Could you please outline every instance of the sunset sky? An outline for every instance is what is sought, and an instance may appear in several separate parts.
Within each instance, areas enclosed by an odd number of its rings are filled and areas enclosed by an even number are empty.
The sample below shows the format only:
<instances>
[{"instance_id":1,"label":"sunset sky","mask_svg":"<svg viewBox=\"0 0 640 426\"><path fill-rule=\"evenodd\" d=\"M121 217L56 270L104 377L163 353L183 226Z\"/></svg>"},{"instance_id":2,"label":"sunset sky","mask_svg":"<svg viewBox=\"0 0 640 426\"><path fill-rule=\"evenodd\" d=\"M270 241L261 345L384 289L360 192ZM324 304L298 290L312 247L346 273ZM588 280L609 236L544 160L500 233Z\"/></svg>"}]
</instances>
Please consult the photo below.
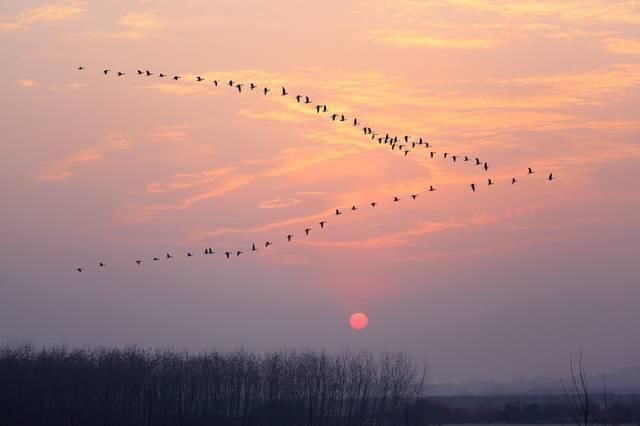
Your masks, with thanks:
<instances>
[{"instance_id":1,"label":"sunset sky","mask_svg":"<svg viewBox=\"0 0 640 426\"><path fill-rule=\"evenodd\" d=\"M4 0L0 6L0 47L3 59L0 86L0 342L165 346L196 350L215 347L403 350L430 364L432 382L551 376L566 374L569 353L583 349L587 368L594 372L638 364L640 311L640 1L589 0L557 1L424 0L295 2L291 1L131 0L88 1ZM488 173L467 163L427 159L427 150L418 150L405 157L373 142L348 123L335 123L292 98L299 93L380 131L430 141L436 150L488 160ZM213 78L272 87L270 95L213 86ZM274 247L226 261L221 253L261 246L269 239ZM359 332L349 328L349 318L354 311L368 314L368 328ZM184 77L181 81L134 75L138 69ZM431 185L439 189L412 200L407 196ZM361 208L335 218L332 212L355 204ZM177 258L154 263L151 259L169 252ZM122 77L102 75L104 68L127 73ZM205 246L216 250L215 256L202 256ZM322 232L316 224L325 217L329 222ZM283 84L291 95L278 96ZM526 177L527 166L538 172Z\"/></svg>"}]
</instances>

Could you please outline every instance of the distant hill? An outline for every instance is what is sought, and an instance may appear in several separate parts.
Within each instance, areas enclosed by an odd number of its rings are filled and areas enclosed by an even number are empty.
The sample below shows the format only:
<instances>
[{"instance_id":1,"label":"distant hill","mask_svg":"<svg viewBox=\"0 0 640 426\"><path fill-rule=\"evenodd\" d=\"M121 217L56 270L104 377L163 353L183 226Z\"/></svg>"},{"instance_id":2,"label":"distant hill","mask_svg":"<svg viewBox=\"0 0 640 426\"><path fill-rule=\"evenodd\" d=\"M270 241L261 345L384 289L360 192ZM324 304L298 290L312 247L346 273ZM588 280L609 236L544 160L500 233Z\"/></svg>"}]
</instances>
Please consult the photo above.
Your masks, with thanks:
<instances>
[{"instance_id":1,"label":"distant hill","mask_svg":"<svg viewBox=\"0 0 640 426\"><path fill-rule=\"evenodd\" d=\"M428 384L425 389L427 394L434 396L477 395L511 395L528 394L547 395L562 394L561 380L567 380L567 378L521 378L509 382L477 381L458 383ZM640 367L617 368L604 374L608 392L622 394L640 393ZM589 382L593 391L599 393L602 389L602 375L589 375Z\"/></svg>"}]
</instances>

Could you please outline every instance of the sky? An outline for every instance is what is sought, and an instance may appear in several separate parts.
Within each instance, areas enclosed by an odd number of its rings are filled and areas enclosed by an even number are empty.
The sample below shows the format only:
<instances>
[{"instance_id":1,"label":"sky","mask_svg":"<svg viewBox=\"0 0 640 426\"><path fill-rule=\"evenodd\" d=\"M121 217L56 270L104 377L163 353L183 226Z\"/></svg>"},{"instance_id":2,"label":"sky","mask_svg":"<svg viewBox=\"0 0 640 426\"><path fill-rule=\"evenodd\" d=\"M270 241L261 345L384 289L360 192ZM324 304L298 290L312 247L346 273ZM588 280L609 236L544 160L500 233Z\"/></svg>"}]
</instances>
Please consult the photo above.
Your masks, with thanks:
<instances>
[{"instance_id":1,"label":"sky","mask_svg":"<svg viewBox=\"0 0 640 426\"><path fill-rule=\"evenodd\" d=\"M431 382L494 380L567 374L569 354L583 350L587 369L596 372L638 364L640 208L640 1L558 1L425 0L300 2L124 0L96 1L4 0L0 8L0 46L3 56L0 105L0 343L33 342L37 344L170 346L187 350L221 348L404 351L429 364ZM372 141L348 123L335 123L292 98L299 93L380 131L430 141L438 159L428 159L428 150L416 148L406 157ZM490 170L443 158L443 152L487 160ZM360 310L370 317L366 330L350 330L349 317ZM227 86L213 87L213 79L246 83L242 94ZM250 82L273 88L268 96L247 90ZM223 251L245 251L245 255L226 261ZM160 73L183 76L180 82L156 77ZM433 184L437 191L407 198ZM136 76L136 69L153 71L152 77ZM204 247L212 247L217 254L203 257ZM327 218L327 228L320 231L318 221ZM167 252L176 257L152 262ZM291 94L278 96L281 85ZM247 253L254 242L261 250Z\"/></svg>"}]
</instances>

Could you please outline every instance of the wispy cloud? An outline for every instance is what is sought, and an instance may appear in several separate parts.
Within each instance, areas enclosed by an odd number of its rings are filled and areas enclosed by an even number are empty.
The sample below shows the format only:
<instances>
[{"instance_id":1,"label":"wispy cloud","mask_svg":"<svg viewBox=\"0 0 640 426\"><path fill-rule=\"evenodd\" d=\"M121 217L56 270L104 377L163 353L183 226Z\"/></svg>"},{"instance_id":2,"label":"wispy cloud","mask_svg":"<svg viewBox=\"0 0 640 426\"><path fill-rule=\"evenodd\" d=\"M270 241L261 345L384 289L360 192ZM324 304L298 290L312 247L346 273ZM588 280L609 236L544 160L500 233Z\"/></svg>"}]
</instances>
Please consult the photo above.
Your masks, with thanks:
<instances>
[{"instance_id":1,"label":"wispy cloud","mask_svg":"<svg viewBox=\"0 0 640 426\"><path fill-rule=\"evenodd\" d=\"M67 2L51 4L47 4L20 12L11 21L0 22L0 31L10 32L24 30L30 28L33 24L60 22L78 18L84 11L86 4L84 1L71 1Z\"/></svg>"},{"instance_id":2,"label":"wispy cloud","mask_svg":"<svg viewBox=\"0 0 640 426\"><path fill-rule=\"evenodd\" d=\"M145 38L157 33L157 31L165 26L165 22L160 19L154 11L141 13L129 12L118 20L114 30L108 31L91 31L80 34L80 36L92 38L121 39L140 39Z\"/></svg>"},{"instance_id":3,"label":"wispy cloud","mask_svg":"<svg viewBox=\"0 0 640 426\"><path fill-rule=\"evenodd\" d=\"M25 87L33 87L38 85L38 82L34 80L26 79L20 79L22 80L17 80L16 83L18 86Z\"/></svg>"},{"instance_id":4,"label":"wispy cloud","mask_svg":"<svg viewBox=\"0 0 640 426\"><path fill-rule=\"evenodd\" d=\"M423 47L441 49L487 49L492 48L500 44L500 40L486 39L460 38L450 38L434 36L425 34L418 31L395 31L389 30L387 31L373 31L366 34L363 38L370 41L402 47Z\"/></svg>"},{"instance_id":5,"label":"wispy cloud","mask_svg":"<svg viewBox=\"0 0 640 426\"><path fill-rule=\"evenodd\" d=\"M59 160L52 161L42 164L40 172L36 177L37 180L46 181L62 181L74 176L78 167L87 165L104 159L107 154L111 152L125 150L133 146L133 143L126 138L119 136L109 136L107 141L99 145L90 148L84 149L78 152L67 156Z\"/></svg>"},{"instance_id":6,"label":"wispy cloud","mask_svg":"<svg viewBox=\"0 0 640 426\"><path fill-rule=\"evenodd\" d=\"M279 199L268 200L270 201L261 202L258 206L258 208L267 209L275 209L288 207L297 204L301 203L301 200L297 199L285 199L277 198Z\"/></svg>"}]
</instances>

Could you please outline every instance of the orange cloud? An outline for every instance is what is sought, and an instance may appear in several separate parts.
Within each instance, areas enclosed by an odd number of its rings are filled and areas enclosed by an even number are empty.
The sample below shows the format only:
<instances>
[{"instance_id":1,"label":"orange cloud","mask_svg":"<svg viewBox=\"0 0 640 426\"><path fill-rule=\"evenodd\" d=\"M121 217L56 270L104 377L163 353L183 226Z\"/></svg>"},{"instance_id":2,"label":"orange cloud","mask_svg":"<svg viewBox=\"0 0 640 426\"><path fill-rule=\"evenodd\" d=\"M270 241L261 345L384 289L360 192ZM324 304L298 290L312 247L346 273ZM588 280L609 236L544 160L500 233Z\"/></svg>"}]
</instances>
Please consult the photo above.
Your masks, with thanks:
<instances>
[{"instance_id":1,"label":"orange cloud","mask_svg":"<svg viewBox=\"0 0 640 426\"><path fill-rule=\"evenodd\" d=\"M301 200L297 199L282 199L278 198L278 199L271 200L263 202L258 205L258 208L267 209L275 209L282 208L290 206L301 203Z\"/></svg>"},{"instance_id":2,"label":"orange cloud","mask_svg":"<svg viewBox=\"0 0 640 426\"><path fill-rule=\"evenodd\" d=\"M104 159L106 154L115 151L119 151L128 149L133 146L133 143L126 139L118 136L113 136L108 138L107 142L91 148L85 149L56 161L47 162L42 165L40 173L36 177L37 180L46 181L62 181L74 176L76 168L81 165L86 165Z\"/></svg>"},{"instance_id":3,"label":"orange cloud","mask_svg":"<svg viewBox=\"0 0 640 426\"><path fill-rule=\"evenodd\" d=\"M611 53L619 55L640 55L640 39L609 38L604 41L604 45L607 50Z\"/></svg>"},{"instance_id":4,"label":"orange cloud","mask_svg":"<svg viewBox=\"0 0 640 426\"><path fill-rule=\"evenodd\" d=\"M112 31L91 31L80 34L80 36L95 38L118 39L140 39L148 37L157 33L157 31L165 26L165 23L157 16L155 12L151 11L144 13L136 13L132 12L128 13L118 20L116 24L116 29Z\"/></svg>"},{"instance_id":5,"label":"orange cloud","mask_svg":"<svg viewBox=\"0 0 640 426\"><path fill-rule=\"evenodd\" d=\"M367 34L364 38L368 40L383 44L388 44L403 47L423 47L441 49L487 49L495 47L500 44L500 40L480 39L448 38L430 36L416 31L375 31Z\"/></svg>"},{"instance_id":6,"label":"orange cloud","mask_svg":"<svg viewBox=\"0 0 640 426\"><path fill-rule=\"evenodd\" d=\"M0 31L10 32L28 29L30 27L35 24L42 23L60 22L78 18L84 11L87 2L79 1L70 1L65 4L46 4L19 13L13 20L6 22L0 22Z\"/></svg>"},{"instance_id":7,"label":"orange cloud","mask_svg":"<svg viewBox=\"0 0 640 426\"><path fill-rule=\"evenodd\" d=\"M36 81L28 79L21 79L23 80L18 80L17 79L16 84L22 87L33 87L37 85L38 84Z\"/></svg>"}]
</instances>

